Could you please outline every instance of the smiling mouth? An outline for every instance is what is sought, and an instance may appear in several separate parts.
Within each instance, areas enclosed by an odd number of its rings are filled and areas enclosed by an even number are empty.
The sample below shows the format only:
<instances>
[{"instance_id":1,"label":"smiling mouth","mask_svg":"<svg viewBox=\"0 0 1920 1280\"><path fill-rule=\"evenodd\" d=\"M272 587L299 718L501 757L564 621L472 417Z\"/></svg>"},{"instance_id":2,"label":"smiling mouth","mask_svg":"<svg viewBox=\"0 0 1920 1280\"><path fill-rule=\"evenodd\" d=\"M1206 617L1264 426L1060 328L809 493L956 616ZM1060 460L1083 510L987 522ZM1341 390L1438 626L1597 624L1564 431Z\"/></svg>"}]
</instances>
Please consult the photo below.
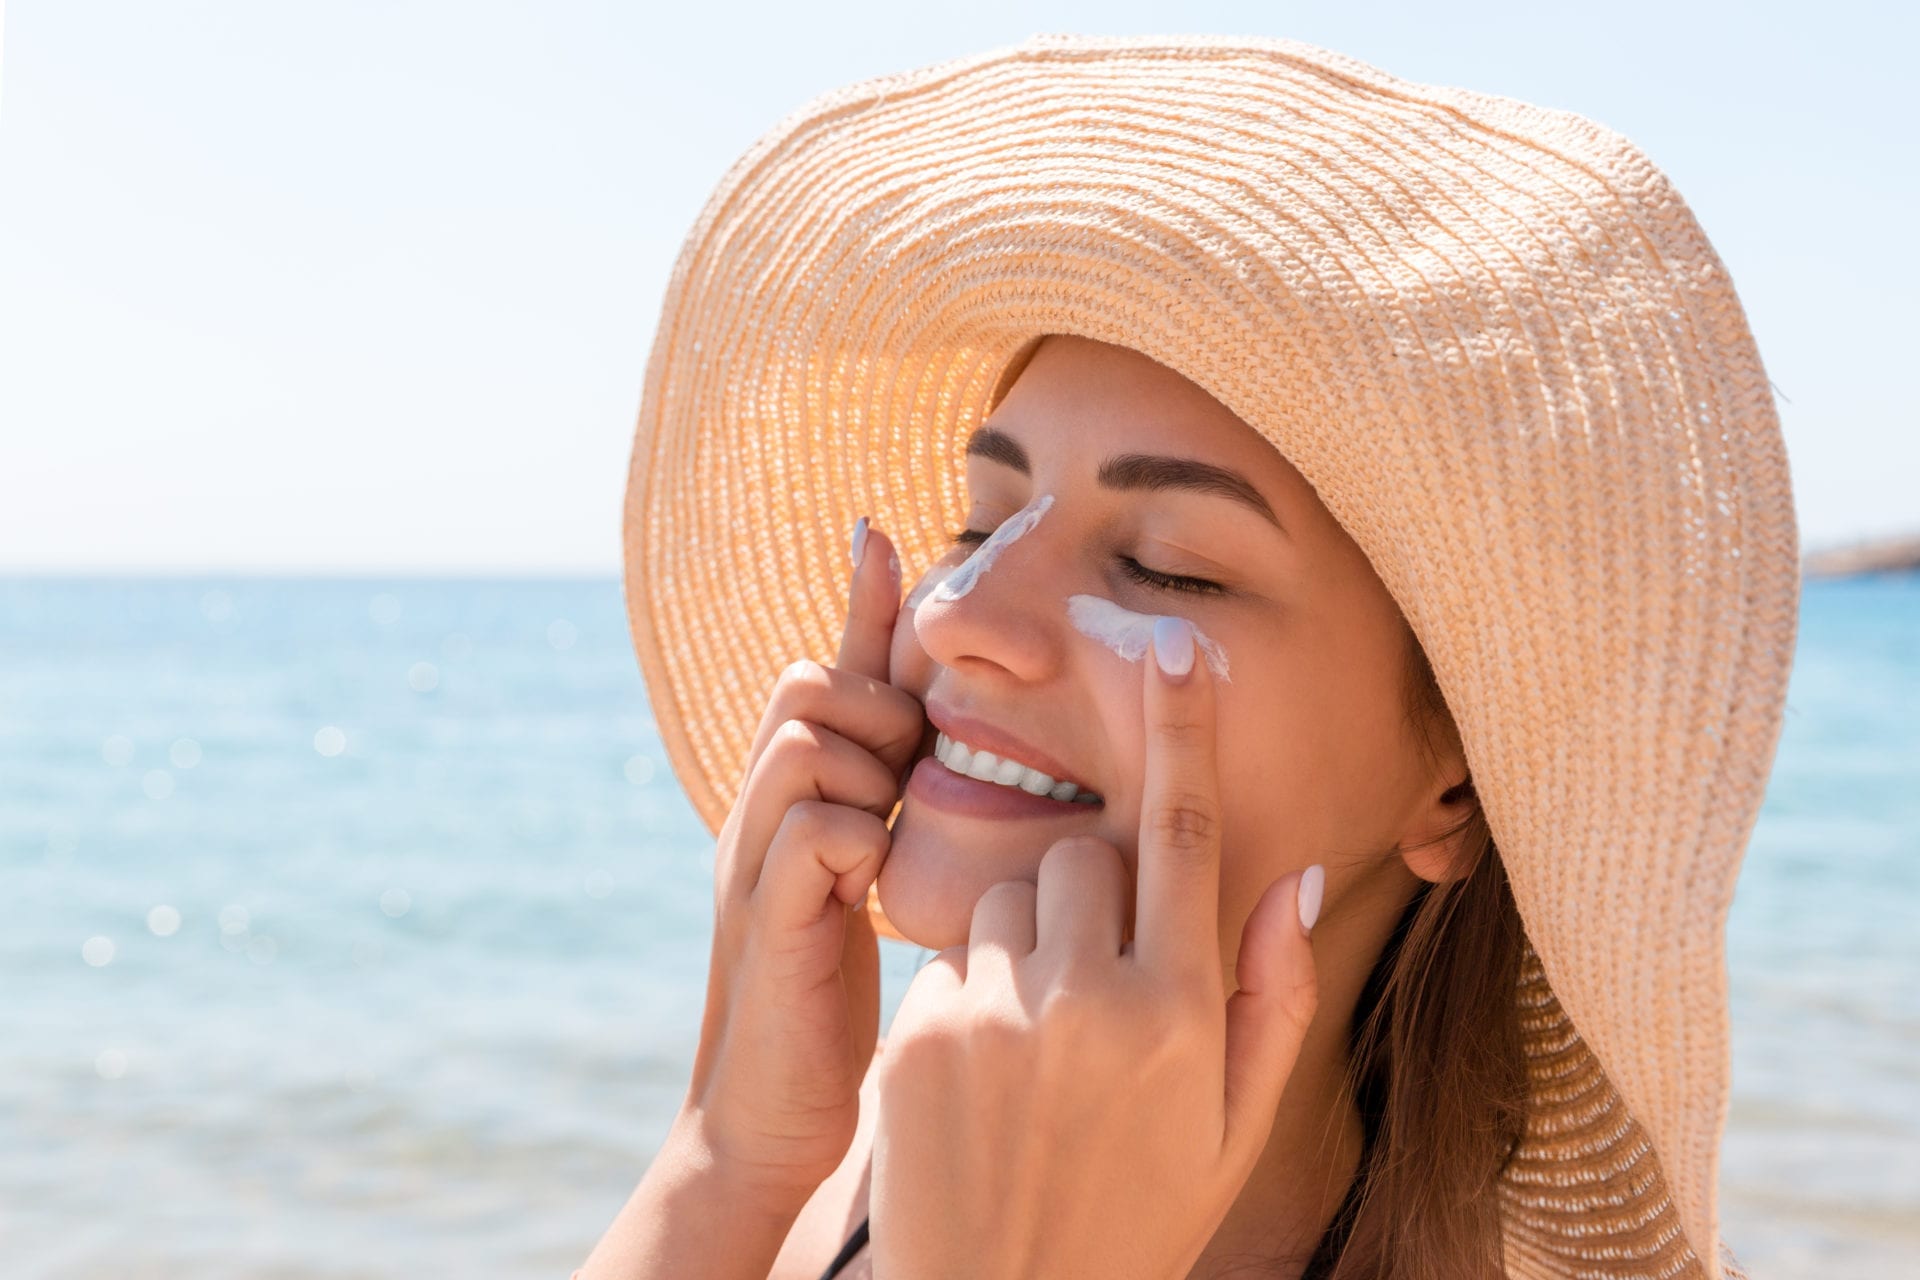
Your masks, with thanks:
<instances>
[{"instance_id":1,"label":"smiling mouth","mask_svg":"<svg viewBox=\"0 0 1920 1280\"><path fill-rule=\"evenodd\" d=\"M1089 805L1099 805L1103 800L1097 793L1083 789L1074 781L1056 778L1011 759L997 756L990 752L977 750L943 732L937 732L932 757L954 773L980 781L1023 791L1033 796L1045 796L1054 800Z\"/></svg>"}]
</instances>

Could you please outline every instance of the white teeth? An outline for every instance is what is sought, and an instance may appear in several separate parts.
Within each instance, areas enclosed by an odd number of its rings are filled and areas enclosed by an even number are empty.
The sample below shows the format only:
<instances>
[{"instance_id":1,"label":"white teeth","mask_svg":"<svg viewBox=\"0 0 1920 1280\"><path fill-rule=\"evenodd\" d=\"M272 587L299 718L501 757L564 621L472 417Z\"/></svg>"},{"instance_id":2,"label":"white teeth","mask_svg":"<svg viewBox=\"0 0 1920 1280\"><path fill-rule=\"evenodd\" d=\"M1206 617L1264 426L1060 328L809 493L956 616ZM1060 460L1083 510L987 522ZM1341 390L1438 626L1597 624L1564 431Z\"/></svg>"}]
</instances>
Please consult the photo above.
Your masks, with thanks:
<instances>
[{"instance_id":1,"label":"white teeth","mask_svg":"<svg viewBox=\"0 0 1920 1280\"><path fill-rule=\"evenodd\" d=\"M940 732L936 734L935 758L954 772L998 785L1015 786L1033 795L1047 795L1057 800L1088 804L1097 804L1100 798L1094 793L1081 791L1077 784L1066 780L1057 780L1042 772L986 751L976 751Z\"/></svg>"}]
</instances>

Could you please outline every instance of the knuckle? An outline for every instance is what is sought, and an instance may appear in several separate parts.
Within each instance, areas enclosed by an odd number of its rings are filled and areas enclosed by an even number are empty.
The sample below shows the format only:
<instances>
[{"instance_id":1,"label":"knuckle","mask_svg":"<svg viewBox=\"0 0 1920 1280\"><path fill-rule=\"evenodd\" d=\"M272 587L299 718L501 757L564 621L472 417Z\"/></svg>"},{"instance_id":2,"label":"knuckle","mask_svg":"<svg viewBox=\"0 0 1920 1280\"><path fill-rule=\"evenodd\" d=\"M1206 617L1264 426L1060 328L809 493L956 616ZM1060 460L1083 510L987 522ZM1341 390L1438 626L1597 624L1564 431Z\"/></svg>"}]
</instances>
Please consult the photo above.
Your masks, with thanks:
<instances>
[{"instance_id":1,"label":"knuckle","mask_svg":"<svg viewBox=\"0 0 1920 1280\"><path fill-rule=\"evenodd\" d=\"M1162 846L1173 850L1198 852L1209 849L1217 842L1220 832L1220 820L1217 807L1205 798L1190 794L1175 794L1160 801L1154 808L1149 820L1149 829Z\"/></svg>"},{"instance_id":2,"label":"knuckle","mask_svg":"<svg viewBox=\"0 0 1920 1280\"><path fill-rule=\"evenodd\" d=\"M826 838L832 824L832 806L822 801L803 799L791 804L781 822L780 831L785 843L802 847L814 847Z\"/></svg>"},{"instance_id":3,"label":"knuckle","mask_svg":"<svg viewBox=\"0 0 1920 1280\"><path fill-rule=\"evenodd\" d=\"M1024 1050L1031 1043L1032 1029L1025 1011L1017 1003L1000 1000L985 1001L976 1009L971 1020L971 1030L990 1056L1005 1058Z\"/></svg>"},{"instance_id":4,"label":"knuckle","mask_svg":"<svg viewBox=\"0 0 1920 1280\"><path fill-rule=\"evenodd\" d=\"M782 685L795 686L820 686L825 684L827 680L826 666L816 660L803 658L792 662L782 671L779 681Z\"/></svg>"},{"instance_id":5,"label":"knuckle","mask_svg":"<svg viewBox=\"0 0 1920 1280\"><path fill-rule=\"evenodd\" d=\"M781 718L788 719L799 717L818 704L822 696L830 687L830 675L826 667L813 659L799 659L787 665L776 680L770 704Z\"/></svg>"},{"instance_id":6,"label":"knuckle","mask_svg":"<svg viewBox=\"0 0 1920 1280\"><path fill-rule=\"evenodd\" d=\"M1011 913L1025 906L1030 909L1035 899L1036 887L1029 882L1021 880L995 882L984 892L976 903L974 913L976 918L997 916L1003 913Z\"/></svg>"},{"instance_id":7,"label":"knuckle","mask_svg":"<svg viewBox=\"0 0 1920 1280\"><path fill-rule=\"evenodd\" d=\"M773 734L768 750L786 767L798 765L817 756L823 747L820 731L816 725L804 719L790 718L780 723Z\"/></svg>"},{"instance_id":8,"label":"knuckle","mask_svg":"<svg viewBox=\"0 0 1920 1280\"><path fill-rule=\"evenodd\" d=\"M1282 1015L1292 1021L1296 1034L1304 1038L1315 1019L1317 1012L1317 991L1310 990L1295 992L1292 999L1285 1002L1285 1009Z\"/></svg>"},{"instance_id":9,"label":"knuckle","mask_svg":"<svg viewBox=\"0 0 1920 1280\"><path fill-rule=\"evenodd\" d=\"M968 1026L958 1007L953 1005L917 1006L902 1004L903 1011L888 1029L885 1051L878 1058L883 1075L881 1090L887 1092L887 1079L924 1080L930 1072L940 1068L966 1049Z\"/></svg>"},{"instance_id":10,"label":"knuckle","mask_svg":"<svg viewBox=\"0 0 1920 1280\"><path fill-rule=\"evenodd\" d=\"M1155 731L1165 746L1177 750L1186 750L1202 747L1210 741L1211 730L1208 725L1198 718L1174 714L1157 724Z\"/></svg>"},{"instance_id":11,"label":"knuckle","mask_svg":"<svg viewBox=\"0 0 1920 1280\"><path fill-rule=\"evenodd\" d=\"M1132 1016L1149 1054L1176 1053L1191 1045L1198 1030L1184 1011L1190 1001L1166 998L1141 1001Z\"/></svg>"},{"instance_id":12,"label":"knuckle","mask_svg":"<svg viewBox=\"0 0 1920 1280\"><path fill-rule=\"evenodd\" d=\"M1319 985L1313 974L1295 970L1285 982L1287 989L1283 1005L1296 1018L1303 1029L1314 1019L1318 1010Z\"/></svg>"},{"instance_id":13,"label":"knuckle","mask_svg":"<svg viewBox=\"0 0 1920 1280\"><path fill-rule=\"evenodd\" d=\"M933 1019L909 1017L896 1017L894 1024L888 1029L885 1052L879 1055L876 1063L879 1090L883 1097L894 1097L896 1080L914 1081L923 1078L931 1065L929 1061L938 1051L938 1025Z\"/></svg>"}]
</instances>

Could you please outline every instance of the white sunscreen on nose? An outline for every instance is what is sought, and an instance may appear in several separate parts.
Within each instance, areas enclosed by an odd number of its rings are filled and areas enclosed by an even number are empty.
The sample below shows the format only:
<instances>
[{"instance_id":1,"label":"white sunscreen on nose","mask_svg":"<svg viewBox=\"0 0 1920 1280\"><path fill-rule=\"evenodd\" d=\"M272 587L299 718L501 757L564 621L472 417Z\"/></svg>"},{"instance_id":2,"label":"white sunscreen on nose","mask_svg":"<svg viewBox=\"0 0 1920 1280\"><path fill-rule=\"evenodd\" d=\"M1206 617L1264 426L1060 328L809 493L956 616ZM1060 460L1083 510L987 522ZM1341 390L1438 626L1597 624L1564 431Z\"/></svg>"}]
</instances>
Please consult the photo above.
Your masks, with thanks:
<instances>
[{"instance_id":1,"label":"white sunscreen on nose","mask_svg":"<svg viewBox=\"0 0 1920 1280\"><path fill-rule=\"evenodd\" d=\"M1044 494L1030 503L999 526L980 544L966 561L937 585L931 597L937 601L952 601L968 594L1006 547L1033 529L1053 502L1052 494Z\"/></svg>"},{"instance_id":2,"label":"white sunscreen on nose","mask_svg":"<svg viewBox=\"0 0 1920 1280\"><path fill-rule=\"evenodd\" d=\"M906 598L905 604L908 609L916 609L951 572L952 568L937 568L930 570L920 579Z\"/></svg>"},{"instance_id":3,"label":"white sunscreen on nose","mask_svg":"<svg viewBox=\"0 0 1920 1280\"><path fill-rule=\"evenodd\" d=\"M1069 620L1080 633L1103 644L1125 660L1138 663L1148 652L1157 615L1137 613L1103 597L1079 594L1066 598ZM1230 683L1228 657L1223 647L1194 627L1194 638L1215 678Z\"/></svg>"}]
</instances>

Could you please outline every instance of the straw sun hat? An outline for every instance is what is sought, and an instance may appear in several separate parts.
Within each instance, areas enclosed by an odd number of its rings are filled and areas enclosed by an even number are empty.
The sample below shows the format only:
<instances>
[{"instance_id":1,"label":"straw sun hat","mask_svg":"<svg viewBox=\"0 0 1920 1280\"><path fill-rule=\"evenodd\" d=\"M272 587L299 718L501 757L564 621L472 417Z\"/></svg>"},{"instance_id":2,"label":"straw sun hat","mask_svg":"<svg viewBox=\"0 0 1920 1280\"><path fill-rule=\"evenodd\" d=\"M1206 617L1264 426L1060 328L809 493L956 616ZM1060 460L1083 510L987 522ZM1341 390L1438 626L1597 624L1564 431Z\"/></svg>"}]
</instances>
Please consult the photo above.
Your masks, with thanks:
<instances>
[{"instance_id":1,"label":"straw sun hat","mask_svg":"<svg viewBox=\"0 0 1920 1280\"><path fill-rule=\"evenodd\" d=\"M1071 333L1132 348L1192 379L1281 450L1367 556L1424 647L1453 716L1533 949L1520 987L1533 1105L1527 1133L1500 1186L1510 1272L1520 1278L1738 1275L1717 1236L1715 1180L1730 1077L1724 922L1776 749L1797 622L1799 567L1788 467L1769 384L1728 274L1680 195L1637 147L1589 119L1478 92L1408 83L1348 57L1279 38L1037 36L1016 45L847 86L815 98L775 126L725 173L674 265L645 378L624 516L628 619L663 741L677 776L710 828L723 823L772 682L794 658L833 659L849 590L848 528L868 513L895 539L908 583L944 552L963 515L962 449L1041 334Z\"/></svg>"}]
</instances>

